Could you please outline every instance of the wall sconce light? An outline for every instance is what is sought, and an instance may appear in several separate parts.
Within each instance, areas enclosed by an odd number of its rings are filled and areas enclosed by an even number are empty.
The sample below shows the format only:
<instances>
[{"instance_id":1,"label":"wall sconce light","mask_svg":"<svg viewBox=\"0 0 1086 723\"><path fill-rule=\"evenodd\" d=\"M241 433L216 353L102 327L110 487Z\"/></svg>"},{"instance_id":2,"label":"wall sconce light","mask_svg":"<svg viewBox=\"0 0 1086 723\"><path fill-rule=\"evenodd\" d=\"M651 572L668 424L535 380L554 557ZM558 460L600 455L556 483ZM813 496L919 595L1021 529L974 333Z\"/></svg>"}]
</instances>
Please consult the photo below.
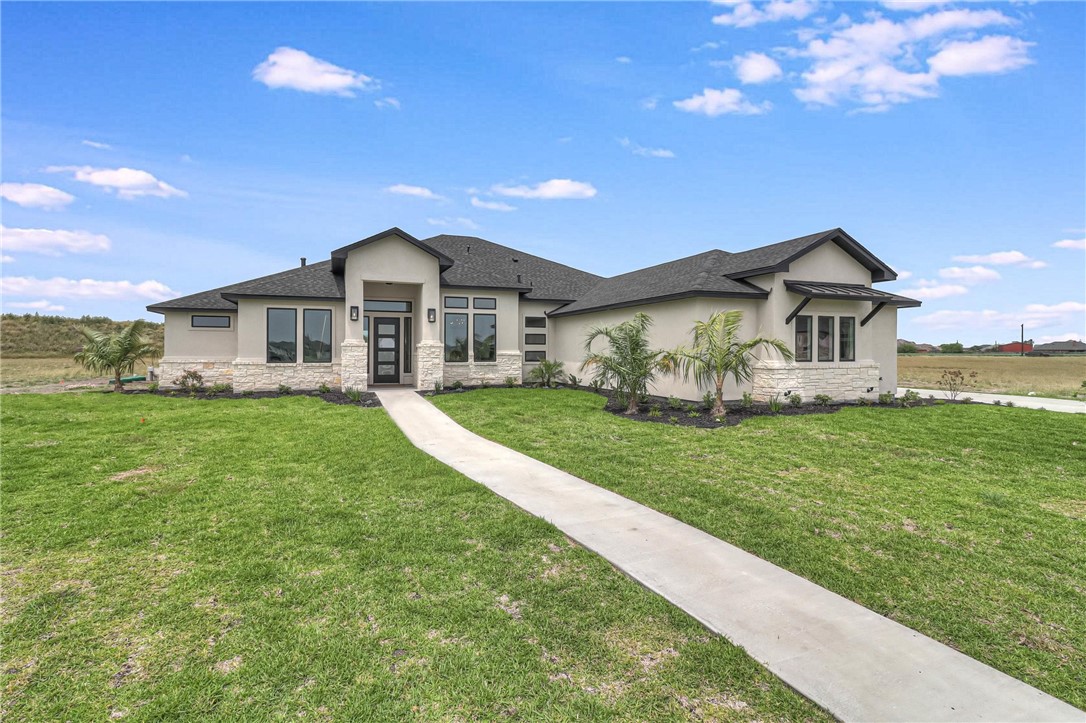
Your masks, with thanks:
<instances>
[{"instance_id":1,"label":"wall sconce light","mask_svg":"<svg viewBox=\"0 0 1086 723\"><path fill-rule=\"evenodd\" d=\"M350 306L350 321L357 321L359 317L359 306Z\"/></svg>"},{"instance_id":2,"label":"wall sconce light","mask_svg":"<svg viewBox=\"0 0 1086 723\"><path fill-rule=\"evenodd\" d=\"M428 308L427 313L427 320L431 323L436 322L436 308Z\"/></svg>"}]
</instances>

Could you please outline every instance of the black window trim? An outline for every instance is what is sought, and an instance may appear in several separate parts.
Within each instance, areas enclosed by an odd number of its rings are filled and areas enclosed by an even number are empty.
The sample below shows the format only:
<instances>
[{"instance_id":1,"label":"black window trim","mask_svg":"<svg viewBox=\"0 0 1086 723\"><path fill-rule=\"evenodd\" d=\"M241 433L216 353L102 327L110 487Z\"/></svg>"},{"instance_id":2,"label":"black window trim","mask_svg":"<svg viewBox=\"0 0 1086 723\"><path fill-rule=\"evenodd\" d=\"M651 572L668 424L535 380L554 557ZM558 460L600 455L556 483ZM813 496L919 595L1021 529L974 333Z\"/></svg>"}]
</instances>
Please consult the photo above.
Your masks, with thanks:
<instances>
[{"instance_id":1,"label":"black window trim","mask_svg":"<svg viewBox=\"0 0 1086 723\"><path fill-rule=\"evenodd\" d=\"M524 363L538 363L546 359L546 352L542 350L526 350L524 353ZM539 355L538 358L529 358L529 355Z\"/></svg>"},{"instance_id":2,"label":"black window trim","mask_svg":"<svg viewBox=\"0 0 1086 723\"><path fill-rule=\"evenodd\" d=\"M488 364L497 362L496 352L497 350L497 315L495 309L495 313L472 314L471 343L472 341L472 360L479 363L484 363ZM475 332L476 318L482 316L493 317L494 339L494 347L492 351L494 358L487 360L480 360L475 358Z\"/></svg>"},{"instance_id":3,"label":"black window trim","mask_svg":"<svg viewBox=\"0 0 1086 723\"><path fill-rule=\"evenodd\" d=\"M524 333L524 345L543 346L547 344L547 333ZM532 337L541 337L543 341L533 341L529 339Z\"/></svg>"},{"instance_id":4,"label":"black window trim","mask_svg":"<svg viewBox=\"0 0 1086 723\"><path fill-rule=\"evenodd\" d=\"M844 362L852 362L856 361L857 326L855 316L840 316L837 321L838 347L838 360ZM843 321L847 319L851 322L851 341L852 341L849 358L845 358L842 346L845 338L843 334Z\"/></svg>"},{"instance_id":5,"label":"black window trim","mask_svg":"<svg viewBox=\"0 0 1086 723\"><path fill-rule=\"evenodd\" d=\"M814 357L813 350L815 340L814 335L814 324L812 315L798 315L795 319L796 323L795 330L796 339L794 341L795 362L811 363ZM805 357L801 357L798 342L798 337L800 330L801 320L806 320L807 324L807 333L808 337Z\"/></svg>"},{"instance_id":6,"label":"black window trim","mask_svg":"<svg viewBox=\"0 0 1086 723\"><path fill-rule=\"evenodd\" d=\"M304 346L301 355L301 363L306 364L322 364L329 365L333 363L334 355L333 351L335 331L334 312L332 308L325 307L325 308L304 307L302 310L302 338L304 343L305 335L305 312L312 311L327 312L329 321L329 356L328 361L305 362ZM298 356L296 351L296 358Z\"/></svg>"},{"instance_id":7,"label":"black window trim","mask_svg":"<svg viewBox=\"0 0 1086 723\"><path fill-rule=\"evenodd\" d=\"M412 316L408 315L403 317L401 327L401 337L400 344L403 357L403 374L413 374L412 360L413 354L413 341L412 337L413 331Z\"/></svg>"},{"instance_id":8,"label":"black window trim","mask_svg":"<svg viewBox=\"0 0 1086 723\"><path fill-rule=\"evenodd\" d=\"M470 357L460 361L450 361L448 358L449 349L447 336L448 328L448 318L451 316L461 316L465 317L464 321L465 337L466 342L470 341L470 336L468 326L468 318L470 315L465 311L459 311L455 312L445 312L443 320L443 351L443 363L450 364L466 364L470 362ZM468 348L465 344L465 352Z\"/></svg>"},{"instance_id":9,"label":"black window trim","mask_svg":"<svg viewBox=\"0 0 1086 723\"><path fill-rule=\"evenodd\" d=\"M411 300L397 299L364 299L363 304L363 312L383 314L409 314L413 312L413 304ZM375 303L394 304L403 304L405 308L399 309L381 309L368 306Z\"/></svg>"},{"instance_id":10,"label":"black window trim","mask_svg":"<svg viewBox=\"0 0 1086 723\"><path fill-rule=\"evenodd\" d=\"M469 296L443 296L443 307L451 309L469 309ZM450 299L463 300L463 306L452 306L448 303Z\"/></svg>"},{"instance_id":11,"label":"black window trim","mask_svg":"<svg viewBox=\"0 0 1086 723\"><path fill-rule=\"evenodd\" d=\"M547 329L547 316L524 316L524 328L540 328ZM529 320L536 321L542 321L542 324L529 323Z\"/></svg>"},{"instance_id":12,"label":"black window trim","mask_svg":"<svg viewBox=\"0 0 1086 723\"><path fill-rule=\"evenodd\" d=\"M480 310L488 310L497 311L497 297L472 297L472 308ZM492 302L494 306L480 306L478 305L480 301Z\"/></svg>"},{"instance_id":13,"label":"black window trim","mask_svg":"<svg viewBox=\"0 0 1086 723\"><path fill-rule=\"evenodd\" d=\"M190 314L190 328L201 329L213 329L220 330L232 328L232 321L230 315L206 314ZM204 318L226 319L227 323L225 326L207 325L197 325L195 321L197 317Z\"/></svg>"},{"instance_id":14,"label":"black window trim","mask_svg":"<svg viewBox=\"0 0 1086 723\"><path fill-rule=\"evenodd\" d=\"M815 345L818 349L817 354L818 363L831 363L836 361L835 348L835 344L837 333L835 319L836 317L832 315L818 315L818 328L816 329L814 337ZM829 358L822 358L821 347L819 341L819 337L821 333L821 319L828 319L831 325L830 332L830 343L828 344Z\"/></svg>"},{"instance_id":15,"label":"black window trim","mask_svg":"<svg viewBox=\"0 0 1086 723\"><path fill-rule=\"evenodd\" d=\"M265 338L266 352L266 364L297 364L298 354L298 316L296 307L266 307L266 334ZM270 312L274 310L277 311L291 311L294 315L294 361L271 361L270 356Z\"/></svg>"}]
</instances>

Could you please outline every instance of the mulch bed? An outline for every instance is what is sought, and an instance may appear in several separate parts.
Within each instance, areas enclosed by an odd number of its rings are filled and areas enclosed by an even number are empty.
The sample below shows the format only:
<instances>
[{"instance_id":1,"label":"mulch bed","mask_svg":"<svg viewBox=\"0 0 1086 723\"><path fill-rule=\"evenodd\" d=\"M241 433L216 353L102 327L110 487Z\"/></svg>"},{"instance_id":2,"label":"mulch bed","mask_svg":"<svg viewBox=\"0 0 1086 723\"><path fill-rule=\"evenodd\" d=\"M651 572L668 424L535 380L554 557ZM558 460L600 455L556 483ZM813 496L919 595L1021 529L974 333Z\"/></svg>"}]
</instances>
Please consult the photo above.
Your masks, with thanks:
<instances>
[{"instance_id":1,"label":"mulch bed","mask_svg":"<svg viewBox=\"0 0 1086 723\"><path fill-rule=\"evenodd\" d=\"M166 390L152 391L145 389L133 389L122 392L127 395L151 394L162 397L205 399L267 399L300 396L317 397L331 404L360 406L365 407L380 407L381 403L374 392L362 392L359 401L354 401L341 391L333 391L322 393L314 390L310 391L299 391L283 394L276 391L258 391L243 393L210 393L206 390L198 392L187 392L180 390Z\"/></svg>"}]
</instances>

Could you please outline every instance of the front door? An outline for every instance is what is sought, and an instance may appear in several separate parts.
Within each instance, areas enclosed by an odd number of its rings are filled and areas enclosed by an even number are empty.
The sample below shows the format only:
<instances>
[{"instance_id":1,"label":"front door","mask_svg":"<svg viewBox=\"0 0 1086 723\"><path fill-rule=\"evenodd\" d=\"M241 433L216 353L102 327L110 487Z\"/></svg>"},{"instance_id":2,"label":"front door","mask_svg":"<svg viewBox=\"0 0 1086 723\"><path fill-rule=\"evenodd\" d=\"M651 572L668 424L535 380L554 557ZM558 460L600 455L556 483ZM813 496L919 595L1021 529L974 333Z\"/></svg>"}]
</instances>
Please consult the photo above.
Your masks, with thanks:
<instances>
[{"instance_id":1,"label":"front door","mask_svg":"<svg viewBox=\"0 0 1086 723\"><path fill-rule=\"evenodd\" d=\"M398 384L400 380L400 318L378 318L374 320L375 331L374 338L374 346L375 354L373 384Z\"/></svg>"}]
</instances>

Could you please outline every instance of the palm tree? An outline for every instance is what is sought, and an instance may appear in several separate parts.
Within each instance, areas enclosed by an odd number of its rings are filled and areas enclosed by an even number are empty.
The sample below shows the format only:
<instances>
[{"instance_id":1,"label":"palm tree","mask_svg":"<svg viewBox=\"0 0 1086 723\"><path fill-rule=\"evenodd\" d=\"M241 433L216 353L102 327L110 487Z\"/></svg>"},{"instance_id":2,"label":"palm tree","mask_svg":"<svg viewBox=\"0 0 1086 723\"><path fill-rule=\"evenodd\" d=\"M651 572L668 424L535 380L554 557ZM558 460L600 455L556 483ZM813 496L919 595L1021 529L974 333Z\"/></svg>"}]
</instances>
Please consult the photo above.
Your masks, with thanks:
<instances>
[{"instance_id":1,"label":"palm tree","mask_svg":"<svg viewBox=\"0 0 1086 723\"><path fill-rule=\"evenodd\" d=\"M596 382L612 387L627 405L626 414L637 414L640 397L647 393L648 386L660 372L670 373L672 369L663 351L651 349L649 345L648 332L653 320L646 314L639 312L632 319L613 326L591 328L586 336L585 349L586 356L580 367L581 371L592 368ZM607 351L596 352L592 351L592 344L599 337L605 338L609 346Z\"/></svg>"},{"instance_id":2,"label":"palm tree","mask_svg":"<svg viewBox=\"0 0 1086 723\"><path fill-rule=\"evenodd\" d=\"M715 389L715 400L711 414L719 417L726 413L723 401L723 386L728 375L732 376L737 385L751 381L753 374L752 365L753 353L758 347L765 346L776 350L787 360L791 361L795 357L782 340L759 337L745 341L740 339L739 332L742 322L742 311L734 310L713 313L707 321L696 321L692 329L693 345L689 347L681 347L667 353L667 359L676 375L681 373L685 381L693 376L701 389Z\"/></svg>"},{"instance_id":3,"label":"palm tree","mask_svg":"<svg viewBox=\"0 0 1086 723\"><path fill-rule=\"evenodd\" d=\"M114 391L123 391L122 375L133 373L137 363L148 358L157 356L158 350L144 339L141 333L146 326L145 320L136 320L121 331L112 334L83 327L80 330L86 340L82 350L75 354L74 360L89 370L99 373L111 373L114 379Z\"/></svg>"}]
</instances>

